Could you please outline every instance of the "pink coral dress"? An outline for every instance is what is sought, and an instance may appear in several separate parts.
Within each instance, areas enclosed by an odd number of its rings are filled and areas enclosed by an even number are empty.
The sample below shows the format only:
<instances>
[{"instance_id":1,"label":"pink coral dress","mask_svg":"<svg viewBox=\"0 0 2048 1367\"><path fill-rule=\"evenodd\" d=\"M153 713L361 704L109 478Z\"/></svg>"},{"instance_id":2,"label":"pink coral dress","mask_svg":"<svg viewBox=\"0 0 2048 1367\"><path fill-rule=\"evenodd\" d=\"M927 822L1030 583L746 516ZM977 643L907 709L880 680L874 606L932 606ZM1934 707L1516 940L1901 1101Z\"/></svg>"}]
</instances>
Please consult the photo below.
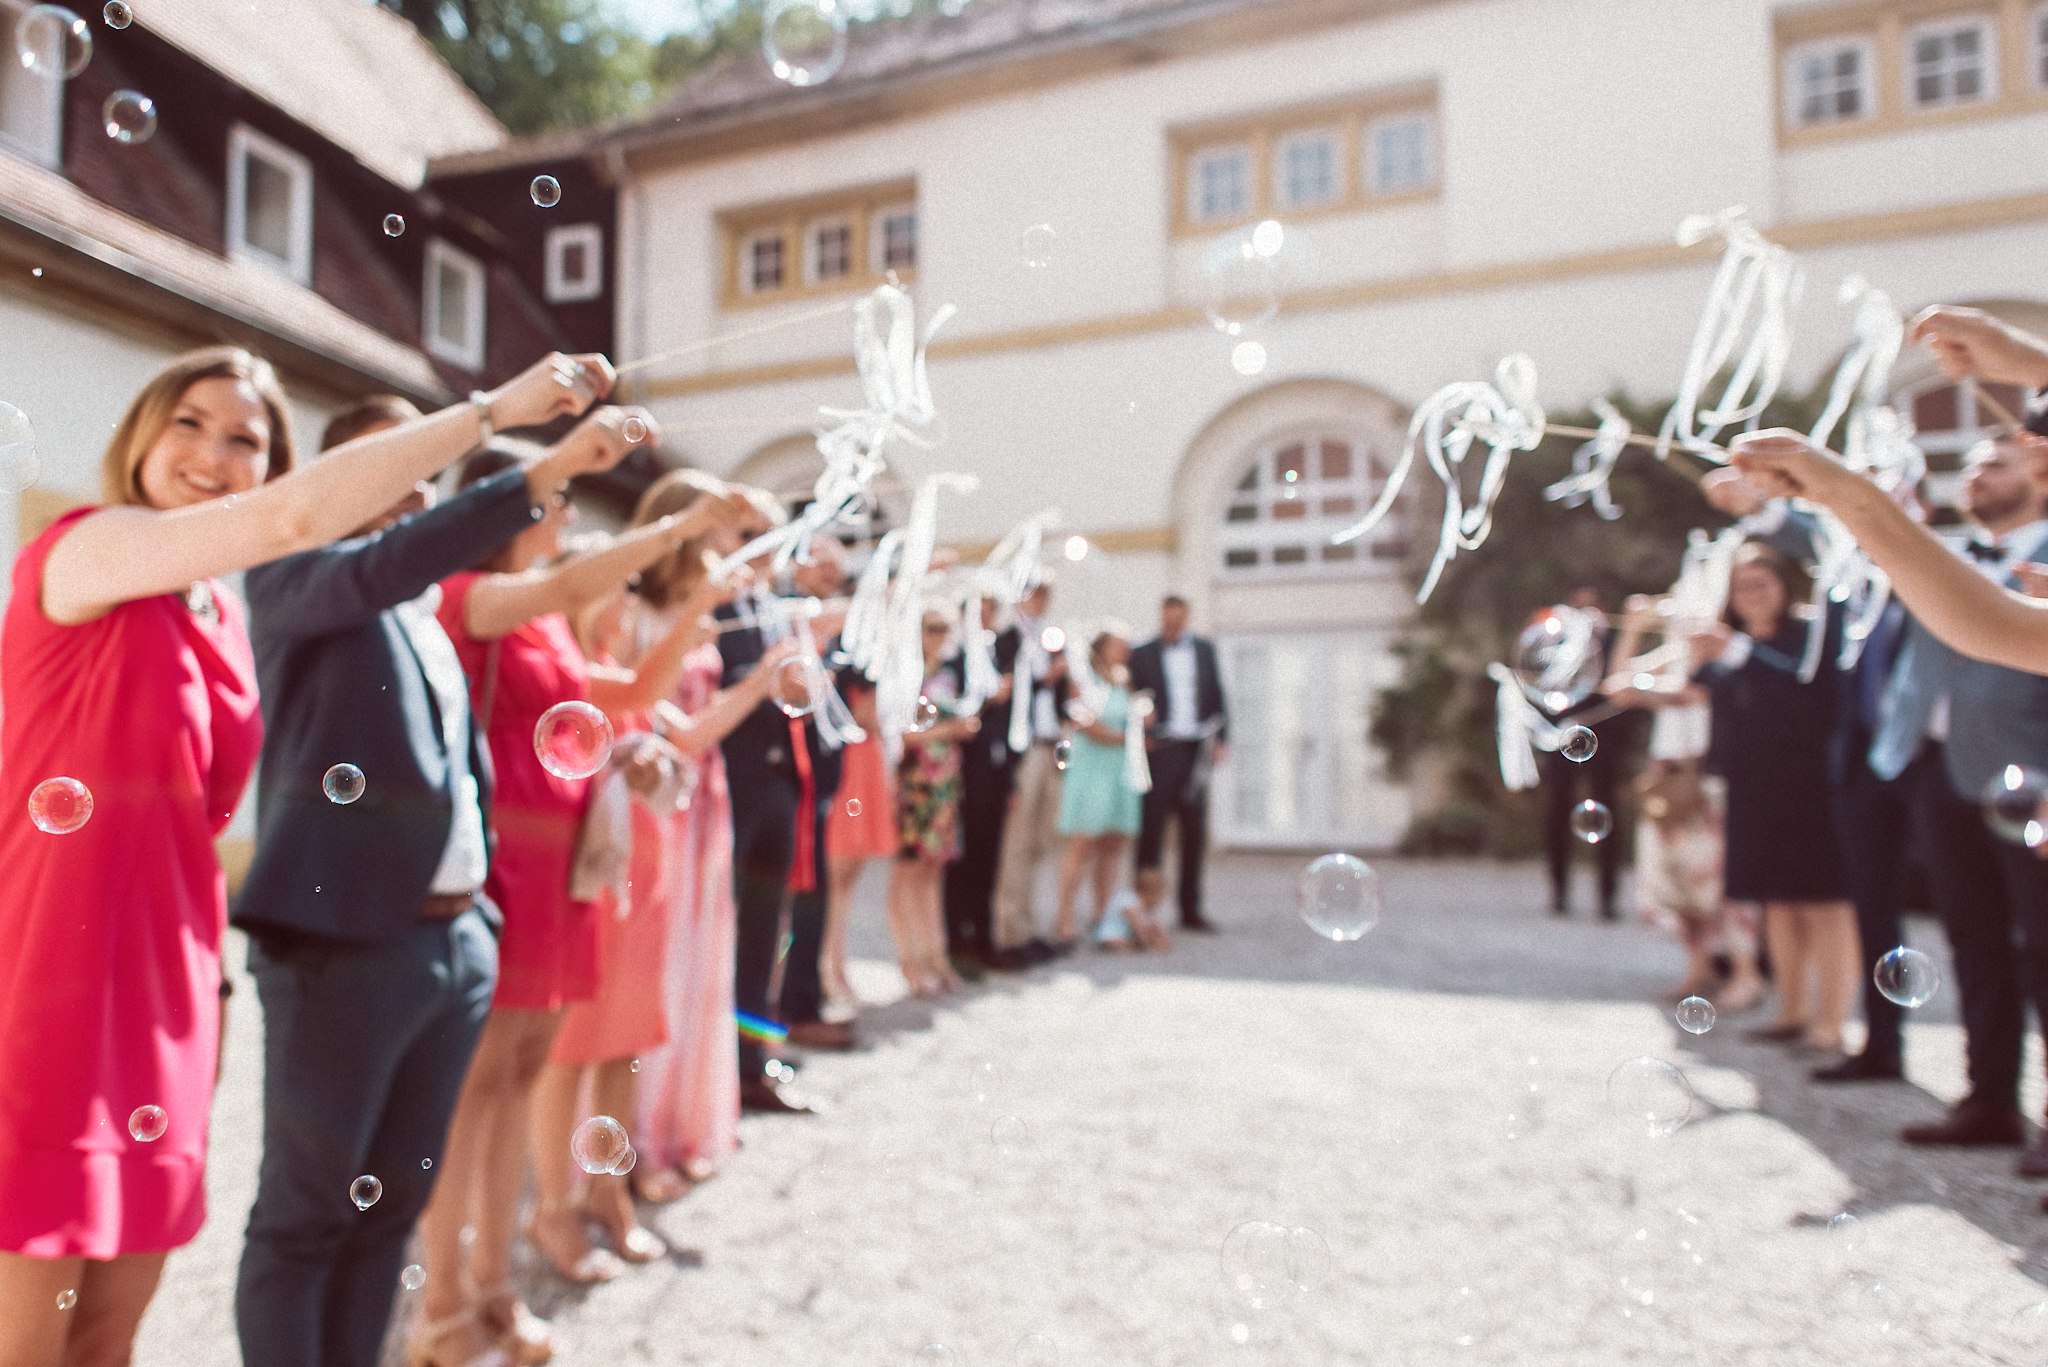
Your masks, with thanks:
<instances>
[{"instance_id":1,"label":"pink coral dress","mask_svg":"<svg viewBox=\"0 0 2048 1367\"><path fill-rule=\"evenodd\" d=\"M210 598L166 595L127 602L87 624L60 626L40 611L41 572L53 545L93 508L63 516L18 555L0 641L0 965L0 1249L40 1258L109 1258L166 1251L193 1240L205 1219L204 1167L220 1025L221 942L226 918L225 880L212 846L247 784L262 736L253 661L241 605L220 583L207 584ZM69 834L48 834L29 819L30 795L39 783L61 775L82 781L93 797L90 819ZM131 1117L144 1106L161 1109L161 1136L131 1134Z\"/></svg>"},{"instance_id":2,"label":"pink coral dress","mask_svg":"<svg viewBox=\"0 0 2048 1367\"><path fill-rule=\"evenodd\" d=\"M652 1161L655 1170L678 1167L692 1159L719 1163L736 1148L739 1096L734 1007L736 912L733 887L733 841L730 800L721 750L714 744L695 756L699 776L688 808L671 818L668 861L670 926L659 986L669 1026L669 1042L643 1056L639 1080L639 1119L633 1136L643 1164ZM701 712L718 690L723 667L716 643L706 643L687 656L677 701L687 713Z\"/></svg>"}]
</instances>

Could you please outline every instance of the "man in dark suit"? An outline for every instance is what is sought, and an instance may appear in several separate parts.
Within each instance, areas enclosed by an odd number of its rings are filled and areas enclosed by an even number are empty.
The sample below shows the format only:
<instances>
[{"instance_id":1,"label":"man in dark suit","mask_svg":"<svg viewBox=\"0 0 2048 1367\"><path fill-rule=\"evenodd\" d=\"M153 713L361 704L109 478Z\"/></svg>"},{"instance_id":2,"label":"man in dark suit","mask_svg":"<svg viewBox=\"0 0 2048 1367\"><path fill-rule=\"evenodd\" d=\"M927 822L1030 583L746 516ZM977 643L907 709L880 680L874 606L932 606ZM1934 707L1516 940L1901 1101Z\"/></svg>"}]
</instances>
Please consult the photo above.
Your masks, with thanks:
<instances>
[{"instance_id":1,"label":"man in dark suit","mask_svg":"<svg viewBox=\"0 0 2048 1367\"><path fill-rule=\"evenodd\" d=\"M956 965L972 971L999 965L994 929L994 899L1016 756L1010 747L1009 728L1013 672L1022 636L1015 624L995 631L1000 609L995 599L981 599L980 630L994 635L989 644L1001 682L980 707L981 730L964 746L960 811L962 854L945 869L943 894L948 956ZM946 665L963 691L967 684L964 652Z\"/></svg>"},{"instance_id":2,"label":"man in dark suit","mask_svg":"<svg viewBox=\"0 0 2048 1367\"><path fill-rule=\"evenodd\" d=\"M1582 794L1618 817L1619 767L1624 713L1602 725L1589 726L1598 744L1590 758L1576 759L1562 750L1545 753L1541 759L1541 784L1544 802L1544 842L1553 916L1569 915L1569 879L1572 857L1581 842L1571 829L1571 818ZM1620 919L1616 901L1621 842L1611 835L1593 845L1597 866L1600 917L1609 922ZM1599 586L1585 583L1571 591L1565 606L1582 611L1603 612L1607 602ZM1606 700L1597 692L1572 708L1546 715L1559 726L1575 726L1575 717L1598 707ZM1600 676L1604 678L1612 671L1612 636L1603 625L1596 630L1592 650L1601 660Z\"/></svg>"},{"instance_id":3,"label":"man in dark suit","mask_svg":"<svg viewBox=\"0 0 2048 1367\"><path fill-rule=\"evenodd\" d=\"M1228 715L1214 643L1189 633L1189 604L1177 593L1162 600L1160 636L1137 647L1129 657L1133 692L1150 693L1154 707L1148 741L1152 786L1144 798L1136 860L1140 893L1149 908L1156 908L1165 894L1161 865L1168 822L1177 825L1180 862L1177 892L1183 929L1206 932L1215 928L1202 911L1202 881L1207 839L1208 780L1212 767L1223 762L1227 753Z\"/></svg>"},{"instance_id":4,"label":"man in dark suit","mask_svg":"<svg viewBox=\"0 0 2048 1367\"><path fill-rule=\"evenodd\" d=\"M464 671L433 613L439 580L484 558L532 523L571 476L610 467L629 447L612 429L590 420L534 462L482 481L435 508L430 485L356 537L249 570L245 583L265 723L256 854L231 918L250 935L249 961L266 1017L263 1157L236 1290L237 1323L245 1361L374 1367L412 1228L428 1199L455 1103L489 1008L497 972L497 912L481 892L489 859L490 756L471 721ZM340 416L325 434L327 447L418 416L403 400L385 399ZM349 1203L352 1182L366 1174L382 1183L381 1199L361 1211Z\"/></svg>"}]
</instances>

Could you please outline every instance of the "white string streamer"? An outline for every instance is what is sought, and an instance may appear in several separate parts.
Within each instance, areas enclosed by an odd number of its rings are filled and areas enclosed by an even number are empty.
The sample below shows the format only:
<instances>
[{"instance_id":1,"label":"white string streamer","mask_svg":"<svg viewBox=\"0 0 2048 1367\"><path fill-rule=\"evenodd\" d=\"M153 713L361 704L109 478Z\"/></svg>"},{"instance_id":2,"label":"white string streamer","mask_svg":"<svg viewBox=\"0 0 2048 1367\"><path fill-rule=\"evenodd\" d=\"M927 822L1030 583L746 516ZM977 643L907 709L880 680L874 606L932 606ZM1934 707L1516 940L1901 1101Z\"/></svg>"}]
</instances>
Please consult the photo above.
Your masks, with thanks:
<instances>
[{"instance_id":1,"label":"white string streamer","mask_svg":"<svg viewBox=\"0 0 2048 1367\"><path fill-rule=\"evenodd\" d=\"M1793 312L1803 287L1803 270L1787 250L1767 240L1747 222L1747 210L1735 206L1716 215L1689 217L1680 224L1676 238L1683 247L1719 236L1726 246L1688 355L1677 398L1661 426L1656 449L1659 459L1668 459L1673 444L1720 461L1714 440L1726 427L1754 423L1780 388L1790 353ZM1717 399L1705 408L1709 388L1725 370L1728 376Z\"/></svg>"}]
</instances>

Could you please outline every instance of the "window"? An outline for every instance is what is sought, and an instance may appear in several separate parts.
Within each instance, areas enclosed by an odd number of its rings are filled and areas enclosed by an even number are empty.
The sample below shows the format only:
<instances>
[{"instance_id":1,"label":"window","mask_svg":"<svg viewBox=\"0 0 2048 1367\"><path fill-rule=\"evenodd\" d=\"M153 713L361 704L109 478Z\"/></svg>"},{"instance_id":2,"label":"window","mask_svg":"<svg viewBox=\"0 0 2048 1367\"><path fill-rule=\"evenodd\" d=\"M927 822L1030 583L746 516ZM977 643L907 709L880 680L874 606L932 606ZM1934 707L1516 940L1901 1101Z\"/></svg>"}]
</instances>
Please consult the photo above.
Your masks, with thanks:
<instances>
[{"instance_id":1,"label":"window","mask_svg":"<svg viewBox=\"0 0 2048 1367\"><path fill-rule=\"evenodd\" d=\"M876 214L870 230L872 247L871 274L885 277L890 271L907 272L915 269L918 255L918 221L914 206L900 205L886 208Z\"/></svg>"},{"instance_id":2,"label":"window","mask_svg":"<svg viewBox=\"0 0 2048 1367\"><path fill-rule=\"evenodd\" d=\"M1219 539L1222 572L1230 576L1388 573L1399 569L1410 553L1405 502L1363 538L1339 546L1330 538L1363 516L1383 487L1390 467L1389 454L1372 448L1363 438L1338 433L1322 432L1282 438L1261 449L1229 498Z\"/></svg>"},{"instance_id":3,"label":"window","mask_svg":"<svg viewBox=\"0 0 2048 1367\"><path fill-rule=\"evenodd\" d=\"M601 228L595 223L550 229L546 239L545 256L545 293L549 303L566 303L587 301L598 297L602 290Z\"/></svg>"},{"instance_id":4,"label":"window","mask_svg":"<svg viewBox=\"0 0 2048 1367\"><path fill-rule=\"evenodd\" d=\"M60 161L63 81L30 71L15 58L11 45L0 49L0 148L13 150L45 166L56 167ZM18 23L22 10L10 4L0 3L0 34L12 39L18 32ZM54 26L45 26L55 40L57 36Z\"/></svg>"},{"instance_id":5,"label":"window","mask_svg":"<svg viewBox=\"0 0 2048 1367\"><path fill-rule=\"evenodd\" d=\"M1988 18L1950 19L1916 26L1908 33L1906 83L1909 106L1920 109L1934 109L1985 101L1995 96L1995 28Z\"/></svg>"},{"instance_id":6,"label":"window","mask_svg":"<svg viewBox=\"0 0 2048 1367\"><path fill-rule=\"evenodd\" d=\"M1187 215L1190 221L1200 223L1242 218L1251 214L1253 207L1252 150L1244 145L1199 150L1191 155L1189 163Z\"/></svg>"},{"instance_id":7,"label":"window","mask_svg":"<svg viewBox=\"0 0 2048 1367\"><path fill-rule=\"evenodd\" d=\"M1274 168L1273 200L1281 208L1315 207L1335 203L1343 198L1343 187L1340 180L1340 135L1337 130L1325 128L1289 134L1278 140Z\"/></svg>"},{"instance_id":8,"label":"window","mask_svg":"<svg viewBox=\"0 0 2048 1367\"><path fill-rule=\"evenodd\" d=\"M486 275L480 261L445 242L435 238L429 242L425 260L424 341L431 355L471 370L480 369L484 361Z\"/></svg>"},{"instance_id":9,"label":"window","mask_svg":"<svg viewBox=\"0 0 2048 1367\"><path fill-rule=\"evenodd\" d=\"M1385 195L1411 192L1430 188L1435 183L1434 156L1435 128L1433 115L1426 113L1408 113L1375 120L1368 126L1366 182L1372 193Z\"/></svg>"},{"instance_id":10,"label":"window","mask_svg":"<svg viewBox=\"0 0 2048 1367\"><path fill-rule=\"evenodd\" d=\"M2048 5L2044 5L2035 11L2032 21L2032 57L2031 66L2034 83L2037 89L2048 90Z\"/></svg>"},{"instance_id":11,"label":"window","mask_svg":"<svg viewBox=\"0 0 2048 1367\"><path fill-rule=\"evenodd\" d=\"M754 233L744 240L740 263L742 292L748 294L768 293L782 289L787 282L787 244L783 230L778 228Z\"/></svg>"},{"instance_id":12,"label":"window","mask_svg":"<svg viewBox=\"0 0 2048 1367\"><path fill-rule=\"evenodd\" d=\"M1867 39L1851 37L1821 40L1794 47L1786 53L1784 76L1787 123L1795 129L1859 121L1876 114L1872 92L1874 49Z\"/></svg>"},{"instance_id":13,"label":"window","mask_svg":"<svg viewBox=\"0 0 2048 1367\"><path fill-rule=\"evenodd\" d=\"M850 219L838 218L813 223L806 229L806 283L815 284L835 283L850 278L854 272L854 227Z\"/></svg>"},{"instance_id":14,"label":"window","mask_svg":"<svg viewBox=\"0 0 2048 1367\"><path fill-rule=\"evenodd\" d=\"M310 284L312 263L312 172L308 159L248 127L239 125L231 129L228 166L227 241L230 254L258 261L286 272L301 284Z\"/></svg>"}]
</instances>

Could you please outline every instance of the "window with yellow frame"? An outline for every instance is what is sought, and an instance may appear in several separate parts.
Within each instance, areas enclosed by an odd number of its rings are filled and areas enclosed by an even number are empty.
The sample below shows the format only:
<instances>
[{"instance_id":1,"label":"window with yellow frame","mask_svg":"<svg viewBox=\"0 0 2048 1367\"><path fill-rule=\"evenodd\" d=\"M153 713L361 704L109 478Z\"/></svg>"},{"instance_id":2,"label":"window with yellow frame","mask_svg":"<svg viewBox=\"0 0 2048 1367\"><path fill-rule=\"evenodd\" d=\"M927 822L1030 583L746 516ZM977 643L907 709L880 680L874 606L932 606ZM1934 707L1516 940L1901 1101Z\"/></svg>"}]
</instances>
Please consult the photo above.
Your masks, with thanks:
<instances>
[{"instance_id":1,"label":"window with yellow frame","mask_svg":"<svg viewBox=\"0 0 2048 1367\"><path fill-rule=\"evenodd\" d=\"M893 277L901 281L915 274L919 239L914 185L898 183L733 211L721 216L726 262L722 295L728 306L770 303L811 295L870 288Z\"/></svg>"}]
</instances>

